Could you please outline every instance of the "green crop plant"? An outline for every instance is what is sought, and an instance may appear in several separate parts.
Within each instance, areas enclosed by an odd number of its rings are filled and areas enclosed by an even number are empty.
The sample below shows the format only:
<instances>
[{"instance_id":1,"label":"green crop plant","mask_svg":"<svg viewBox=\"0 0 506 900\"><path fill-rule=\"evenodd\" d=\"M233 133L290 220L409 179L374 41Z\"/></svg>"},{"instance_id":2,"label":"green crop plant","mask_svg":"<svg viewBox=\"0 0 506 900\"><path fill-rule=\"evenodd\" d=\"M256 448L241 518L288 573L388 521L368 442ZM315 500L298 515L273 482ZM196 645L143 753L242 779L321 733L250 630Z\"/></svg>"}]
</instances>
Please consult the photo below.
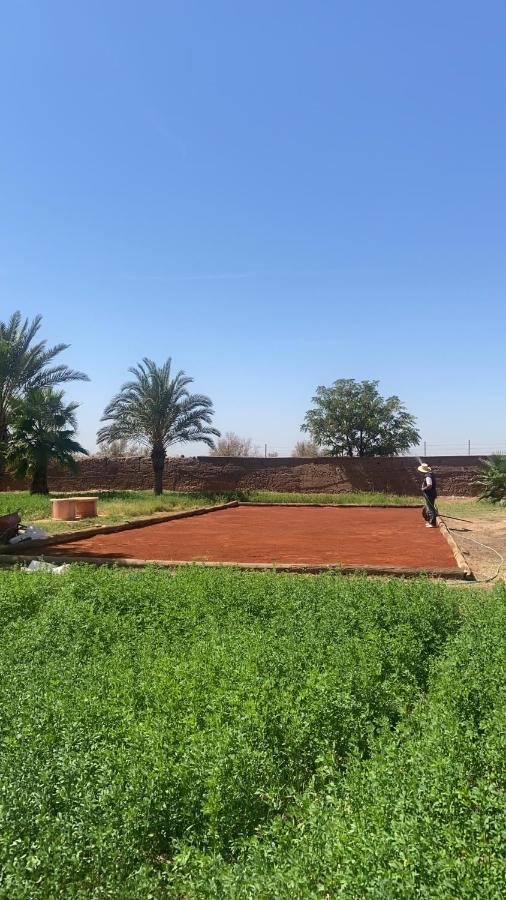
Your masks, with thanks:
<instances>
[{"instance_id":1,"label":"green crop plant","mask_svg":"<svg viewBox=\"0 0 506 900\"><path fill-rule=\"evenodd\" d=\"M499 734L496 713L504 670L497 639L506 604L503 590L478 607L467 592L425 580L400 581L330 576L291 576L189 567L173 575L155 568L137 573L75 566L64 576L0 571L0 696L2 752L0 756L0 896L7 898L221 896L363 896L374 887L377 896L407 896L412 886L476 884L475 870L466 855L479 836L479 853L495 863L499 852L492 824L480 832L480 820L499 805ZM467 827L468 796L478 784L476 819ZM415 846L418 839L429 860L424 870ZM438 859L439 843L448 857Z\"/></svg>"}]
</instances>

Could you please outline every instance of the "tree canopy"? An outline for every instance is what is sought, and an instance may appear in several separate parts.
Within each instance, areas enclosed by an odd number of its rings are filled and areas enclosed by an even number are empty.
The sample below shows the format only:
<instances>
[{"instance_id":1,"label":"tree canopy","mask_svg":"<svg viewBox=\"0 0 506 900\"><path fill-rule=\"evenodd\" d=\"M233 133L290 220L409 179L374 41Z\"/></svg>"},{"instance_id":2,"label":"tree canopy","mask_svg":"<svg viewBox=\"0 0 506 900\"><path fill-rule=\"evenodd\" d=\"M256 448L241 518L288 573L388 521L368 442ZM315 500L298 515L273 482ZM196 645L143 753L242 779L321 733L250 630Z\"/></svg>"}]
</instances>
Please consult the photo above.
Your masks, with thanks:
<instances>
[{"instance_id":1,"label":"tree canopy","mask_svg":"<svg viewBox=\"0 0 506 900\"><path fill-rule=\"evenodd\" d=\"M55 462L74 471L78 468L74 457L76 453L87 455L87 451L75 440L77 423L75 414L78 404L74 402L64 403L64 391L57 391L50 387L30 389L23 397L14 400L12 411L11 432L7 457L8 464L20 478L31 477L31 493L48 494L47 474L49 463Z\"/></svg>"},{"instance_id":2,"label":"tree canopy","mask_svg":"<svg viewBox=\"0 0 506 900\"><path fill-rule=\"evenodd\" d=\"M354 379L338 379L330 387L318 386L312 401L314 405L306 414L302 428L329 456L387 456L396 455L419 443L420 436L416 428L416 419L405 408L398 396L382 397L378 389L379 382L366 380L358 382Z\"/></svg>"},{"instance_id":3,"label":"tree canopy","mask_svg":"<svg viewBox=\"0 0 506 900\"><path fill-rule=\"evenodd\" d=\"M0 472L2 471L3 461L9 438L8 428L14 403L24 392L36 388L50 387L75 380L89 380L87 375L69 368L63 364L52 365L54 359L70 345L61 343L49 348L45 340L35 342L43 318L38 314L31 322L27 319L23 320L20 312L16 310L6 322L0 321Z\"/></svg>"},{"instance_id":4,"label":"tree canopy","mask_svg":"<svg viewBox=\"0 0 506 900\"><path fill-rule=\"evenodd\" d=\"M126 382L105 409L101 420L108 423L99 430L97 439L100 444L127 439L149 447L154 473L154 493L160 495L163 491L163 471L168 446L178 443L204 442L211 450L214 446L214 438L220 436L219 431L211 426L214 410L210 398L201 394L191 394L187 388L194 380L182 370L172 376L171 358L159 367L152 359L144 358L142 362L128 370L134 377L132 381Z\"/></svg>"}]
</instances>

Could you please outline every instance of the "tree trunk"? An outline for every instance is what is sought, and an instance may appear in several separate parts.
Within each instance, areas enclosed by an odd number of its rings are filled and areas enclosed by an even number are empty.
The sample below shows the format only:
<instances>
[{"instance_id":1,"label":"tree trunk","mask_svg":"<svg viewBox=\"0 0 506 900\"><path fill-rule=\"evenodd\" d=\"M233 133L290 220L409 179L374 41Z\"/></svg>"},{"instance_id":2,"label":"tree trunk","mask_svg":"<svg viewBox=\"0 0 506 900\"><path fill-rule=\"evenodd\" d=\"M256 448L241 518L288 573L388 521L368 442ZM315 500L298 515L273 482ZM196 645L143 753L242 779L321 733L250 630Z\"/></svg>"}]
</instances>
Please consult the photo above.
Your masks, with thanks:
<instances>
[{"instance_id":1,"label":"tree trunk","mask_svg":"<svg viewBox=\"0 0 506 900\"><path fill-rule=\"evenodd\" d=\"M163 479L164 465L166 456L164 446L154 446L151 451L151 455L154 477L154 492L155 496L159 496L163 494Z\"/></svg>"},{"instance_id":2,"label":"tree trunk","mask_svg":"<svg viewBox=\"0 0 506 900\"><path fill-rule=\"evenodd\" d=\"M8 436L7 422L3 410L0 410L0 477L5 473L5 454L7 450Z\"/></svg>"},{"instance_id":3,"label":"tree trunk","mask_svg":"<svg viewBox=\"0 0 506 900\"><path fill-rule=\"evenodd\" d=\"M49 492L47 476L47 466L39 465L34 470L32 481L30 489L30 494L42 494L47 495Z\"/></svg>"}]
</instances>

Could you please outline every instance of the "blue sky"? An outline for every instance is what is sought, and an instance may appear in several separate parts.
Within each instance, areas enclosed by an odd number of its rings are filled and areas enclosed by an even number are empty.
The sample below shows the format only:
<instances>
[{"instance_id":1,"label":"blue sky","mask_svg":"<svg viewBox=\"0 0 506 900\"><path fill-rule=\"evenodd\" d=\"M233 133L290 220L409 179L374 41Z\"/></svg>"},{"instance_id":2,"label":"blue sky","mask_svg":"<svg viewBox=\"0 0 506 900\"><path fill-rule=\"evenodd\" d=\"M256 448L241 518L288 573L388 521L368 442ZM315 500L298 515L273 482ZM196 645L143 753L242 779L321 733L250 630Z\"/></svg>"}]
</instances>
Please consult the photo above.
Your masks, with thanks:
<instances>
[{"instance_id":1,"label":"blue sky","mask_svg":"<svg viewBox=\"0 0 506 900\"><path fill-rule=\"evenodd\" d=\"M69 386L68 395L80 401L80 431L83 444L92 450L102 409L143 355L161 361L170 355L215 402L217 425L289 455L316 386L342 377L377 378L384 394L397 393L415 415L430 451L464 448L469 437L480 451L506 446L505 386L506 284L506 6L501 2L440 2L296 0L89 1L18 0L3 4L0 19L0 318L19 308L25 315L44 314L43 337L72 344L64 360L91 375L91 384Z\"/></svg>"}]
</instances>

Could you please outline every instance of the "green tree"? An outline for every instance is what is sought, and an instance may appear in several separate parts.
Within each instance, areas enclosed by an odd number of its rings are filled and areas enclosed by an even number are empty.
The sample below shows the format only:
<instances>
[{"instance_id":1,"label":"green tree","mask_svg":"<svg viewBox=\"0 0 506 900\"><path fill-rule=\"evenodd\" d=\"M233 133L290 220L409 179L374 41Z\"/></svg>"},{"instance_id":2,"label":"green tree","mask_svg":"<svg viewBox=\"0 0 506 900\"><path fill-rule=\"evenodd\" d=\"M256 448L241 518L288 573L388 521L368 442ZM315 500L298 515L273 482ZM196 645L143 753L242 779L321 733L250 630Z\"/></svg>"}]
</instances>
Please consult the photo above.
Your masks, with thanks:
<instances>
[{"instance_id":1,"label":"green tree","mask_svg":"<svg viewBox=\"0 0 506 900\"><path fill-rule=\"evenodd\" d=\"M97 439L100 444L125 439L133 440L149 447L154 476L154 492L156 496L163 493L163 471L168 447L177 443L202 442L212 449L214 445L213 437L219 437L220 433L210 425L214 411L211 400L205 395L189 393L188 387L194 380L182 371L171 377L171 361L170 357L160 368L151 359L145 358L138 366L129 369L135 379L124 384L106 408L101 420L109 423L99 430Z\"/></svg>"},{"instance_id":2,"label":"green tree","mask_svg":"<svg viewBox=\"0 0 506 900\"><path fill-rule=\"evenodd\" d=\"M74 402L64 403L64 392L48 388L31 388L25 396L14 401L11 412L10 438L7 455L7 461L9 468L13 469L18 477L31 479L30 494L49 494L47 473L49 464L53 462L75 471L77 467L74 454L87 454L86 450L74 439L77 425L75 414L78 404Z\"/></svg>"},{"instance_id":3,"label":"green tree","mask_svg":"<svg viewBox=\"0 0 506 900\"><path fill-rule=\"evenodd\" d=\"M495 503L506 504L506 454L499 453L495 453L480 461L484 464L484 471L473 482L482 488L482 493L479 499L485 499Z\"/></svg>"},{"instance_id":4,"label":"green tree","mask_svg":"<svg viewBox=\"0 0 506 900\"><path fill-rule=\"evenodd\" d=\"M397 396L383 398L378 391L378 381L367 381L358 382L353 379L338 379L329 387L319 386L312 400L314 407L307 412L302 427L329 456L388 456L395 455L419 443L420 436L415 426L416 420L405 408Z\"/></svg>"},{"instance_id":5,"label":"green tree","mask_svg":"<svg viewBox=\"0 0 506 900\"><path fill-rule=\"evenodd\" d=\"M20 311L16 311L6 322L0 321L0 474L2 474L9 437L9 425L13 404L24 392L34 388L51 387L71 381L80 380L89 380L87 375L71 369L64 365L51 365L55 358L70 345L60 344L48 348L45 341L34 342L40 327L42 318L39 314L31 322L26 318L23 322Z\"/></svg>"}]
</instances>

